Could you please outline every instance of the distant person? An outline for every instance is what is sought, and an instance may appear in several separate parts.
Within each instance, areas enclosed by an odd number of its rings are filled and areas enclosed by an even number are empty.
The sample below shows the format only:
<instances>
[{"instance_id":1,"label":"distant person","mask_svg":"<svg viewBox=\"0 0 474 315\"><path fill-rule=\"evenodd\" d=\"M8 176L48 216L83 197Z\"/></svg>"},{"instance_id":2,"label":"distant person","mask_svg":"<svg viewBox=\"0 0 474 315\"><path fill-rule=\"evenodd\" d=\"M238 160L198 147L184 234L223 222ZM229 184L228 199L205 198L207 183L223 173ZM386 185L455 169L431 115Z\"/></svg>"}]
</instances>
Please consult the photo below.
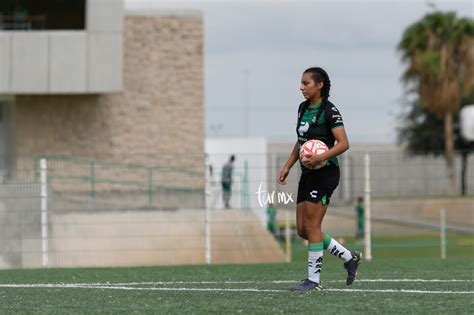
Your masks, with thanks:
<instances>
[{"instance_id":1,"label":"distant person","mask_svg":"<svg viewBox=\"0 0 474 315\"><path fill-rule=\"evenodd\" d=\"M267 228L275 237L277 234L277 219L276 221L277 213L277 209L275 208L273 203L269 203L266 210L267 218Z\"/></svg>"},{"instance_id":2,"label":"distant person","mask_svg":"<svg viewBox=\"0 0 474 315\"><path fill-rule=\"evenodd\" d=\"M357 198L357 203L355 207L356 216L357 218L357 225L356 240L360 240L363 239L364 235L365 224L364 211L364 203L363 205L364 200L362 196Z\"/></svg>"},{"instance_id":3,"label":"distant person","mask_svg":"<svg viewBox=\"0 0 474 315\"><path fill-rule=\"evenodd\" d=\"M229 161L223 166L222 171L221 179L223 194L223 199L224 205L226 209L230 209L230 201L232 190L232 178L234 166L235 156L231 154Z\"/></svg>"},{"instance_id":4,"label":"distant person","mask_svg":"<svg viewBox=\"0 0 474 315\"><path fill-rule=\"evenodd\" d=\"M349 148L349 144L341 115L338 109L328 100L331 84L328 74L322 68L314 67L304 71L301 79L300 90L306 100L299 105L296 130L297 140L287 161L279 173L277 180L281 185L286 185L285 181L291 168L299 159L299 149L307 140L316 139L322 141L328 146L329 150L319 155L313 155L304 163L300 161L301 175L298 186L296 213L297 231L299 236L308 241L308 277L301 284L291 289L299 291L321 291L320 277L322 269L323 257L323 252L326 248L331 254L343 260L347 273L346 284L351 285L355 279L361 256L358 252L348 250L329 235L322 232L321 226L333 192L339 184L340 172L337 157ZM311 168L324 162L328 161L323 167L313 170Z\"/></svg>"}]
</instances>

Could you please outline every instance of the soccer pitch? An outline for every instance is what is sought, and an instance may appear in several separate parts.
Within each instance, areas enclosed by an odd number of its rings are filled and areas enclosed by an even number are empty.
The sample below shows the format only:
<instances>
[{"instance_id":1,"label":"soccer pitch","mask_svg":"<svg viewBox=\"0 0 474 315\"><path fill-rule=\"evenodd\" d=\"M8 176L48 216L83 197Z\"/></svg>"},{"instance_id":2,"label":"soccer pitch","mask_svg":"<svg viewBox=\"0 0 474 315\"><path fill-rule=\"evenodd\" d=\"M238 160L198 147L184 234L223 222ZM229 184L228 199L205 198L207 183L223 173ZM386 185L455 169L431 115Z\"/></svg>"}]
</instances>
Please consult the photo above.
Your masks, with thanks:
<instances>
[{"instance_id":1,"label":"soccer pitch","mask_svg":"<svg viewBox=\"0 0 474 315\"><path fill-rule=\"evenodd\" d=\"M306 265L300 248L294 248L296 261L288 264L168 266L164 267L58 269L28 270L0 270L0 313L5 314L56 314L60 313L99 314L135 313L140 314L181 314L186 313L210 314L238 313L251 314L289 313L296 314L349 314L358 312L383 314L388 313L469 313L474 307L474 246L469 245L451 246L446 260L442 260L420 249L417 256L403 249L390 249L391 256L375 250L376 258L371 262L363 262L360 268L358 280L350 287L345 285L346 274L341 262L325 252L322 279L324 292L291 292L287 289L306 277Z\"/></svg>"}]
</instances>

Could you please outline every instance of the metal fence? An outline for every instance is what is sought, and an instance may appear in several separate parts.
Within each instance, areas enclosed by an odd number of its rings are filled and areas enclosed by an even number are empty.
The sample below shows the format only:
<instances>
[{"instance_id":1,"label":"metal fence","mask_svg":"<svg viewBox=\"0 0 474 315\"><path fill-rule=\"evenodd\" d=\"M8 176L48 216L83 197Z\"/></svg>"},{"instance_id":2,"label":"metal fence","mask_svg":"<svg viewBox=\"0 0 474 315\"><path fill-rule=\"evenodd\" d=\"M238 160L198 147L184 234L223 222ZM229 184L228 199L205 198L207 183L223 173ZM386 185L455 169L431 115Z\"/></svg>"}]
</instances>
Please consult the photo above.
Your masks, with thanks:
<instances>
[{"instance_id":1,"label":"metal fence","mask_svg":"<svg viewBox=\"0 0 474 315\"><path fill-rule=\"evenodd\" d=\"M180 161L173 156L147 157L128 156L116 159L49 156L16 158L10 171L3 176L0 185L0 268L15 268L91 266L118 266L201 263L280 262L288 259L281 242L283 227L287 226L294 230L294 212L299 171L296 164L288 178L286 187L277 185L275 179L279 170L288 158L287 154L272 154L265 157L248 155L236 158L230 211L223 208L220 178L222 165L212 165L203 157L188 157ZM394 235L398 236L425 233L437 234L441 230L440 211L446 209L446 226L449 231L472 234L474 230L474 157L468 158L467 196L450 195L443 158L411 157L395 152L369 152L371 159L371 189L372 231L374 236ZM364 195L364 153L355 153L341 156L341 181L331 200L331 204L324 222L325 232L343 237L353 237L356 229L355 197ZM277 230L274 236L267 229L267 207L271 198L277 210Z\"/></svg>"}]
</instances>

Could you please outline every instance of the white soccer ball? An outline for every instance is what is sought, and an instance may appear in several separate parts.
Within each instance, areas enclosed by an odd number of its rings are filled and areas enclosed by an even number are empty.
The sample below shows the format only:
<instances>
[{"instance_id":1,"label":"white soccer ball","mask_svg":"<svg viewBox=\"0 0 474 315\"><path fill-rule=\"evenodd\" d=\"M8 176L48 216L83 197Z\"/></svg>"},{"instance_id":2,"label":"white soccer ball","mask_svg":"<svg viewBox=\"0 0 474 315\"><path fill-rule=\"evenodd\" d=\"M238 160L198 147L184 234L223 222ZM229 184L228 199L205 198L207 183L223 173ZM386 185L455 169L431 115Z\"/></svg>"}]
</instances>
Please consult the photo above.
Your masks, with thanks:
<instances>
[{"instance_id":1,"label":"white soccer ball","mask_svg":"<svg viewBox=\"0 0 474 315\"><path fill-rule=\"evenodd\" d=\"M301 147L299 153L299 157L301 161L302 162L303 162L309 159L313 154L319 155L329 150L329 149L325 143L319 140L316 140L312 139L314 140L309 140L304 143ZM327 161L324 161L310 169L319 169L326 165Z\"/></svg>"}]
</instances>

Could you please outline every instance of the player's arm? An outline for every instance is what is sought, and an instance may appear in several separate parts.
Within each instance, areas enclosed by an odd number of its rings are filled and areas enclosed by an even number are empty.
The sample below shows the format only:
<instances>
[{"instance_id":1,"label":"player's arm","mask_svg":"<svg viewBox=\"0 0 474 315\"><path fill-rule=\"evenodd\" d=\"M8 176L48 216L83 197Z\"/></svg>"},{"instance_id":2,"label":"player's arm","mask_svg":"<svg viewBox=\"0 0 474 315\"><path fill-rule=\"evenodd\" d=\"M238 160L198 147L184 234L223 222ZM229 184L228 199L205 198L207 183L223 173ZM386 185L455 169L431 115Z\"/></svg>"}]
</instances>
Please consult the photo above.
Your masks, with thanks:
<instances>
[{"instance_id":1,"label":"player's arm","mask_svg":"<svg viewBox=\"0 0 474 315\"><path fill-rule=\"evenodd\" d=\"M349 146L349 142L343 126L332 129L332 132L337 142L335 144L331 149L322 154L318 155L312 155L304 164L308 166L312 166L317 165L321 163L339 155L348 150Z\"/></svg>"},{"instance_id":2,"label":"player's arm","mask_svg":"<svg viewBox=\"0 0 474 315\"><path fill-rule=\"evenodd\" d=\"M332 132L337 142L335 144L331 149L326 152L322 154L325 161L326 160L335 157L343 153L349 149L349 143L344 127L340 126L342 127L337 127L332 129Z\"/></svg>"},{"instance_id":3,"label":"player's arm","mask_svg":"<svg viewBox=\"0 0 474 315\"><path fill-rule=\"evenodd\" d=\"M296 142L289 157L287 161L279 173L277 180L280 185L284 185L286 184L285 180L288 175L291 168L296 162L299 158L298 149L298 142Z\"/></svg>"}]
</instances>

